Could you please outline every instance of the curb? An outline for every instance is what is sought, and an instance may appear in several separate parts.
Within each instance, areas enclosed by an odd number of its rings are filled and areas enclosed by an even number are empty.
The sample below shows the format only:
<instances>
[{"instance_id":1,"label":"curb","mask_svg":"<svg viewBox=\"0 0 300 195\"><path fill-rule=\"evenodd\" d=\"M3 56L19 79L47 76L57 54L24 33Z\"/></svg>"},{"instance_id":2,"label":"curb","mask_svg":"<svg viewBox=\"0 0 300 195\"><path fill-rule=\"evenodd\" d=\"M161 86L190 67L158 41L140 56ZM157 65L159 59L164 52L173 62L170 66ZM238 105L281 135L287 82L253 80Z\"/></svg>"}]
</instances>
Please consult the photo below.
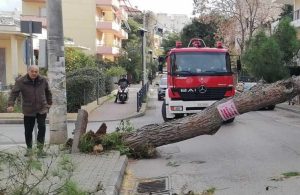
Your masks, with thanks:
<instances>
[{"instance_id":1,"label":"curb","mask_svg":"<svg viewBox=\"0 0 300 195\"><path fill-rule=\"evenodd\" d=\"M136 112L128 116L129 117L115 119L107 120L91 120L87 121L90 123L91 122L110 122L115 121L126 120L134 118L137 118L145 115L146 110L147 106L147 102L145 103L143 103L141 108L140 111L141 112Z\"/></svg>"},{"instance_id":2,"label":"curb","mask_svg":"<svg viewBox=\"0 0 300 195\"><path fill-rule=\"evenodd\" d=\"M282 106L278 105L276 105L276 108L283 110L292 112L298 114L300 114L300 109L299 111L297 110L286 108Z\"/></svg>"},{"instance_id":3,"label":"curb","mask_svg":"<svg viewBox=\"0 0 300 195\"><path fill-rule=\"evenodd\" d=\"M111 177L109 178L108 185L109 186L105 187L104 192L105 195L118 195L120 191L123 179L128 162L128 159L126 155L121 155L113 170ZM95 195L103 195L103 192L100 192Z\"/></svg>"}]
</instances>

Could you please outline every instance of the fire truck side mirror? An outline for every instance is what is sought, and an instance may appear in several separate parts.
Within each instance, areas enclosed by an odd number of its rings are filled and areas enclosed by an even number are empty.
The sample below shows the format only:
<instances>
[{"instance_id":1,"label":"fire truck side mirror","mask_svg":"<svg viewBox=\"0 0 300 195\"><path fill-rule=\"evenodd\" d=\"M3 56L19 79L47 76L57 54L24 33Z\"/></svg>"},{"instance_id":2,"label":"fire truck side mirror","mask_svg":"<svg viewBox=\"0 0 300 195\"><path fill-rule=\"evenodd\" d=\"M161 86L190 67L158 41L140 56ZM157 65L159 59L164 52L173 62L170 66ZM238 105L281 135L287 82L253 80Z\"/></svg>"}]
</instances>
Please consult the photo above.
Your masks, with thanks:
<instances>
[{"instance_id":1,"label":"fire truck side mirror","mask_svg":"<svg viewBox=\"0 0 300 195\"><path fill-rule=\"evenodd\" d=\"M237 71L240 72L241 70L241 60L239 58L236 63L237 67Z\"/></svg>"}]
</instances>

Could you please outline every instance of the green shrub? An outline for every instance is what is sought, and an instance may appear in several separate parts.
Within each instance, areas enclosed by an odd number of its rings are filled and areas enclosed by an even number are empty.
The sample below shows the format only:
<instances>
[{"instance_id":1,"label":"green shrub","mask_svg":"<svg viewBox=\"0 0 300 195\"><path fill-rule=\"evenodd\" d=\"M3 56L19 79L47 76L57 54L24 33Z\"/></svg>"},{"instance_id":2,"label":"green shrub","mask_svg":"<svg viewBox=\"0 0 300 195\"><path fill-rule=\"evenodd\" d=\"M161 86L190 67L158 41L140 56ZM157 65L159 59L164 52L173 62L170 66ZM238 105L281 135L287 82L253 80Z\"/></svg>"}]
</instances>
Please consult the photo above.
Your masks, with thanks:
<instances>
[{"instance_id":1,"label":"green shrub","mask_svg":"<svg viewBox=\"0 0 300 195\"><path fill-rule=\"evenodd\" d=\"M106 86L106 78L105 74L95 67L84 67L86 68L81 68L74 71L69 72L67 75L67 102L68 112L77 112L77 111L81 106L96 100L99 97L105 96L107 91ZM98 91L98 95L97 94Z\"/></svg>"},{"instance_id":2,"label":"green shrub","mask_svg":"<svg viewBox=\"0 0 300 195\"><path fill-rule=\"evenodd\" d=\"M106 94L110 94L113 90L114 89L114 85L112 77L108 76L106 76L105 79L105 92Z\"/></svg>"},{"instance_id":3,"label":"green shrub","mask_svg":"<svg viewBox=\"0 0 300 195\"><path fill-rule=\"evenodd\" d=\"M0 113L5 112L6 112L7 104L7 96L4 92L0 92Z\"/></svg>"},{"instance_id":4,"label":"green shrub","mask_svg":"<svg viewBox=\"0 0 300 195\"><path fill-rule=\"evenodd\" d=\"M124 68L117 66L116 67L112 67L110 68L106 71L106 75L110 76L111 77L121 77L119 76L124 75L126 74L126 70Z\"/></svg>"},{"instance_id":5,"label":"green shrub","mask_svg":"<svg viewBox=\"0 0 300 195\"><path fill-rule=\"evenodd\" d=\"M88 76L73 76L75 77L68 78L67 81L67 106L68 112L77 112L77 111L81 106L93 101L96 99L96 90L95 86L97 81L94 79Z\"/></svg>"}]
</instances>

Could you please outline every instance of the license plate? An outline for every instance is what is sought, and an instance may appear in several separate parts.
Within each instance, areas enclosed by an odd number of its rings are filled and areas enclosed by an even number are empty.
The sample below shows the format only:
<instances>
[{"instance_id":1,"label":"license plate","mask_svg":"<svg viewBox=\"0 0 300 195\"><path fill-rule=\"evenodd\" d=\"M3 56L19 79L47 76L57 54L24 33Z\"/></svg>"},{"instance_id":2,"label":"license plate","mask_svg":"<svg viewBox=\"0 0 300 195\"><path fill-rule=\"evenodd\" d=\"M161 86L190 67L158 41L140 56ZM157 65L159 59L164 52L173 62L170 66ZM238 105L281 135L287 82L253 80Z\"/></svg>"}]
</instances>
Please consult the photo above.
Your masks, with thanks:
<instances>
[{"instance_id":1,"label":"license plate","mask_svg":"<svg viewBox=\"0 0 300 195\"><path fill-rule=\"evenodd\" d=\"M207 103L198 103L197 106L200 107L208 107L210 105Z\"/></svg>"}]
</instances>

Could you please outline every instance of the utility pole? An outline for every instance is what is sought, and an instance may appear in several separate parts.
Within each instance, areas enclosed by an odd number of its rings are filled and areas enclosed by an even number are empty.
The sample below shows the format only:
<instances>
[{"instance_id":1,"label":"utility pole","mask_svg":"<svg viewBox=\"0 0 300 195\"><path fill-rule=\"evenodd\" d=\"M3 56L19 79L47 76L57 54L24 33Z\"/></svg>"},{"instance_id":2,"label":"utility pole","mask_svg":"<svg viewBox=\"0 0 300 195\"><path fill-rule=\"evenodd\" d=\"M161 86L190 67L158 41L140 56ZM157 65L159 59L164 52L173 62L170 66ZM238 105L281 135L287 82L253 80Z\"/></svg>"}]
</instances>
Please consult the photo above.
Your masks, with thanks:
<instances>
[{"instance_id":1,"label":"utility pole","mask_svg":"<svg viewBox=\"0 0 300 195\"><path fill-rule=\"evenodd\" d=\"M147 30L145 30L146 28L145 29L146 25L146 15L144 11L143 14L143 29L142 44L142 58L143 70L142 68L143 72L142 85L143 87L146 82L147 77L146 72L146 56L145 52L146 44L146 37L145 32L147 32Z\"/></svg>"},{"instance_id":2,"label":"utility pole","mask_svg":"<svg viewBox=\"0 0 300 195\"><path fill-rule=\"evenodd\" d=\"M47 13L48 35L48 70L49 82L53 95L53 104L50 110L49 116L50 132L50 144L62 144L66 142L67 138L67 117L66 94L66 76L65 69L64 46L63 30L62 17L62 7L61 0L47 0Z\"/></svg>"}]
</instances>

